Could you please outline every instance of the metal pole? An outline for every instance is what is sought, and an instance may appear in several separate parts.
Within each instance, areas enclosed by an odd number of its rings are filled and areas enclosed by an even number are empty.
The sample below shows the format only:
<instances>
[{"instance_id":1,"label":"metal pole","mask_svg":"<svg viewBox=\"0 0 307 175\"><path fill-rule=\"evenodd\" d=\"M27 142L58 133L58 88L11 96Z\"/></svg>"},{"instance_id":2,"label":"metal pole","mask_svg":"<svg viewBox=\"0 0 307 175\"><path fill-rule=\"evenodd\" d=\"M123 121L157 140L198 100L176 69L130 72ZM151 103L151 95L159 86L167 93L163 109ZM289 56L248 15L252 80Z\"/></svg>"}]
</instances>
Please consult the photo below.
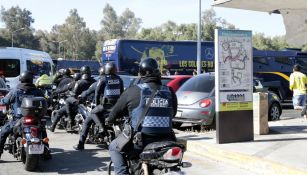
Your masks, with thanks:
<instances>
[{"instance_id":1,"label":"metal pole","mask_svg":"<svg viewBox=\"0 0 307 175\"><path fill-rule=\"evenodd\" d=\"M58 49L58 58L60 58L60 46L61 42L59 42Z\"/></svg>"},{"instance_id":2,"label":"metal pole","mask_svg":"<svg viewBox=\"0 0 307 175\"><path fill-rule=\"evenodd\" d=\"M198 29L198 34L197 49L197 74L200 74L201 72L201 0L199 0L199 14Z\"/></svg>"},{"instance_id":3,"label":"metal pole","mask_svg":"<svg viewBox=\"0 0 307 175\"><path fill-rule=\"evenodd\" d=\"M13 48L13 33L15 32L12 32L12 39L11 44Z\"/></svg>"}]
</instances>

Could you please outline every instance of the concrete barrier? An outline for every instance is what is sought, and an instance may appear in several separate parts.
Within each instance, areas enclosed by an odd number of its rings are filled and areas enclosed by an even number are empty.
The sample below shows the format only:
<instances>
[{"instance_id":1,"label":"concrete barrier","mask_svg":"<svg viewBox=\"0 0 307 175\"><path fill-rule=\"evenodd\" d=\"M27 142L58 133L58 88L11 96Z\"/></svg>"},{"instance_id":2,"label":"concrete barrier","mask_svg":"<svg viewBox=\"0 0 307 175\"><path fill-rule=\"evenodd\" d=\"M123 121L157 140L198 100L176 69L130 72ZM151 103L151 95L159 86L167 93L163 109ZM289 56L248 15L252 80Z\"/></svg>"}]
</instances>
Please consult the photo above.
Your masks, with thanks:
<instances>
[{"instance_id":1,"label":"concrete barrier","mask_svg":"<svg viewBox=\"0 0 307 175\"><path fill-rule=\"evenodd\" d=\"M269 133L268 120L268 93L258 92L257 93L253 93L253 110L254 134L263 135L263 134L267 134Z\"/></svg>"}]
</instances>

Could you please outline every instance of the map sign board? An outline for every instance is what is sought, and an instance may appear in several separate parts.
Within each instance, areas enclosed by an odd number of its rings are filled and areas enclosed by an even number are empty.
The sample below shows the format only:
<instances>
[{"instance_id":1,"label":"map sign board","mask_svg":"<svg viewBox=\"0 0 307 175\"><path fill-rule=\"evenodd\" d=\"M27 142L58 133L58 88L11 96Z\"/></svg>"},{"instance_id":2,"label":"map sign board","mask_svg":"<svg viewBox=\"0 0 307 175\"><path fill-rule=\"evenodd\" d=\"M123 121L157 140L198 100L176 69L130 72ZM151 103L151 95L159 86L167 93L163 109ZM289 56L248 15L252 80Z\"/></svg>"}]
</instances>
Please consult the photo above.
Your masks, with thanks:
<instances>
[{"instance_id":1,"label":"map sign board","mask_svg":"<svg viewBox=\"0 0 307 175\"><path fill-rule=\"evenodd\" d=\"M253 77L252 54L252 31L234 30L222 30L216 29L215 34L215 62L216 68L215 66L216 77L215 81L216 87L216 111L227 111L248 110L252 110L252 98L253 94L252 81Z\"/></svg>"}]
</instances>

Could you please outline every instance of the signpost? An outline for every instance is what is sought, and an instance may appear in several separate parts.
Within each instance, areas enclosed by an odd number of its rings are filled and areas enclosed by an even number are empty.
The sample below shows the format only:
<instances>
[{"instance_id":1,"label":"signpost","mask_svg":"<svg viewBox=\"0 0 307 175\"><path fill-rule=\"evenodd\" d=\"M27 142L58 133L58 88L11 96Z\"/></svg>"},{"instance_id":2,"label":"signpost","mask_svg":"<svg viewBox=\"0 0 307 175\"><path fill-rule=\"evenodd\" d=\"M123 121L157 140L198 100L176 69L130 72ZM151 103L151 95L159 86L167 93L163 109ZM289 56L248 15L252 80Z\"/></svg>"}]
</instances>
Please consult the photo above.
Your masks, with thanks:
<instances>
[{"instance_id":1,"label":"signpost","mask_svg":"<svg viewBox=\"0 0 307 175\"><path fill-rule=\"evenodd\" d=\"M252 48L252 31L232 30L225 30L215 29L215 69L216 75L215 82L216 88L215 92L216 104L216 125L217 143L226 143L253 140L253 107L252 103L253 99L253 83Z\"/></svg>"}]
</instances>

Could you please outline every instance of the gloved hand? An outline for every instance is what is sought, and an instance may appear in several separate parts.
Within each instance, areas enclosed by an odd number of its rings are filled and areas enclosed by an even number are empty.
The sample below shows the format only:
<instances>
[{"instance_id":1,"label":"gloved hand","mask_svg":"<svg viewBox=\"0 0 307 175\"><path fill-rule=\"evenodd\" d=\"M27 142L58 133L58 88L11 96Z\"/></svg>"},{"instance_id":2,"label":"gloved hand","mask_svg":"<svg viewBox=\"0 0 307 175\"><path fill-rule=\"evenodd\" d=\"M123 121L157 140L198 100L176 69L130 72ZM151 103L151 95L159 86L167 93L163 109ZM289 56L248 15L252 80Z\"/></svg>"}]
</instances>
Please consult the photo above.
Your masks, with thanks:
<instances>
[{"instance_id":1,"label":"gloved hand","mask_svg":"<svg viewBox=\"0 0 307 175\"><path fill-rule=\"evenodd\" d=\"M113 123L113 119L112 121L110 117L106 117L108 118L105 118L105 124L108 125L112 125Z\"/></svg>"}]
</instances>

